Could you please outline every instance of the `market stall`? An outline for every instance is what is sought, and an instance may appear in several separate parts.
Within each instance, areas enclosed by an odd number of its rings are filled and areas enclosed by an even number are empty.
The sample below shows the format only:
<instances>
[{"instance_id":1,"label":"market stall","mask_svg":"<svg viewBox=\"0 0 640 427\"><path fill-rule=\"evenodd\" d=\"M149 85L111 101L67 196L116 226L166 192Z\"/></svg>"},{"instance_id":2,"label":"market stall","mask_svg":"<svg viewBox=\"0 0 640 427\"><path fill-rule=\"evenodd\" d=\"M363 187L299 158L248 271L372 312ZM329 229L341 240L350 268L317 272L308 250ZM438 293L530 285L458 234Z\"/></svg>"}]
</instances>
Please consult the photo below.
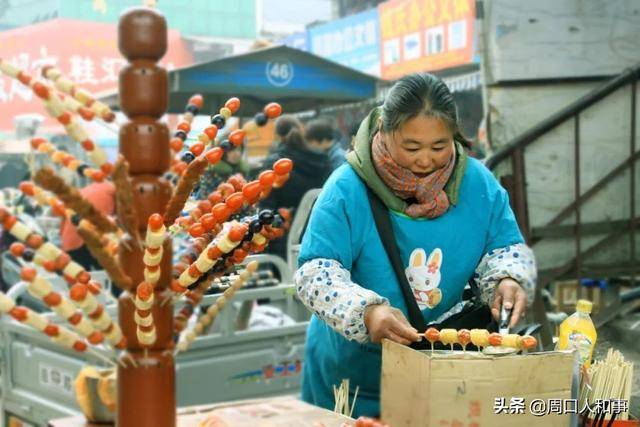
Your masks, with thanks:
<instances>
[{"instance_id":1,"label":"market stall","mask_svg":"<svg viewBox=\"0 0 640 427\"><path fill-rule=\"evenodd\" d=\"M375 97L379 79L309 53L284 46L278 46L260 49L243 54L224 58L183 68L179 68L168 72L169 94L168 113L181 113L190 96L194 93L201 93L204 98L203 111L211 113L230 96L238 96L243 100L241 116L246 117L261 111L265 104L272 101L278 102L286 112L291 113L369 99ZM114 108L118 108L118 93L104 94L99 100Z\"/></svg>"},{"instance_id":2,"label":"market stall","mask_svg":"<svg viewBox=\"0 0 640 427\"><path fill-rule=\"evenodd\" d=\"M200 93L204 96L203 112L213 113L229 96L239 96L244 103L239 117L250 117L260 112L265 104L271 101L277 101L288 114L313 110L318 111L322 108L360 101L375 99L381 83L377 78L309 53L284 46L275 46L170 71L168 75L169 89L168 113L182 113L185 104L193 93ZM264 157L274 136L272 124L248 134L247 146L250 157ZM100 100L115 109L119 109L118 94L114 92L100 96Z\"/></svg>"},{"instance_id":3,"label":"market stall","mask_svg":"<svg viewBox=\"0 0 640 427\"><path fill-rule=\"evenodd\" d=\"M266 287L255 262L269 259L249 256L262 252L270 240L280 237L289 220L286 212L258 210L255 205L273 189L285 185L292 163L284 158L251 182L238 175L203 200L187 200L205 167L219 161L227 150L244 143L245 129L262 126L282 112L277 103L266 104L262 117L217 140L216 134L240 107L240 99L233 97L222 103L210 126L201 133L196 144L185 145L191 121L203 105L202 95L189 97L185 114L170 144L167 126L157 121L167 107L166 71L154 63L166 53L166 20L155 11L135 9L123 15L120 28L120 50L130 62L121 72L121 107L131 120L120 128L120 159L113 165L93 141L79 119L113 121L112 109L72 82L53 66L44 66L41 77L31 75L7 61L0 60L0 70L40 98L51 117L59 122L85 153L76 157L43 138L32 138L30 149L46 157L46 165L18 187L25 197L33 199L46 213L74 225L92 256L108 274L108 280L85 267L17 216L13 206L1 206L4 235L16 240L6 254L22 281L2 296L3 333L6 338L3 392L6 416L40 424L49 417L72 412L78 403L89 419L103 422L118 419L118 425L174 425L176 406L175 356L185 355L182 365L183 399L201 404L215 398L211 393L194 389L188 378L203 367L199 357L217 363L207 356L213 346L223 369L211 370L228 374L215 381L262 382L252 390L262 395L296 389L306 314L292 300L289 285L270 282ZM223 310L231 300L248 302L267 297L290 321L289 328L242 334L235 309ZM118 220L114 222L61 177L60 172L75 175L91 185L114 183ZM281 357L266 349L280 339L288 350ZM192 348L194 341L210 329L215 319L215 345L205 343L213 337L204 337ZM237 394L221 393L226 399L253 396L244 386ZM236 368L224 360L227 355L238 354L237 345L247 357L235 358ZM104 380L99 397L91 393L95 380ZM123 291L116 302L111 294L110 285ZM182 241L174 257L171 238ZM88 373L80 368L88 362L98 365ZM238 292L251 281L255 291ZM197 323L187 323L196 311ZM33 345L38 347L35 358L31 356ZM201 302L207 311L198 314Z\"/></svg>"},{"instance_id":4,"label":"market stall","mask_svg":"<svg viewBox=\"0 0 640 427\"><path fill-rule=\"evenodd\" d=\"M381 340L382 372L361 370L367 375L381 378L380 414L352 420L361 387L346 378L333 386L333 412L300 402L297 398L273 396L298 392L308 314L297 299L294 284L274 282L258 269L260 263L274 262L284 277L291 277L291 266L263 255L264 248L291 226L289 212L283 209L259 209L259 204L275 188L285 187L294 163L282 158L252 180L234 174L205 197L195 199L192 194L206 168L219 162L225 153L245 143L247 133L280 116L283 110L305 108L311 98L329 103L341 97L370 97L376 81L359 75L357 81L340 81L343 67L330 63L325 69L310 71L316 57L279 47L170 73L156 64L166 51L167 25L164 17L152 9L132 9L121 16L118 47L128 62L120 75L119 107L129 119L119 130L120 156L112 165L77 119L114 121L110 106L74 84L53 66L43 67L41 79L0 58L0 71L32 90L43 102L47 111L86 152L82 158L61 150L45 138L32 138L30 147L50 160L18 189L61 221L73 225L104 273L90 270L20 217L12 206L0 205L0 221L4 233L14 239L6 252L21 280L8 291L0 293L3 370L3 408L6 416L55 427L90 426L94 423L153 427L252 425L367 426L524 425L563 426L589 421L627 422L633 364L614 352L591 364L597 333L589 316L591 303L579 300L576 313L561 325L557 350L544 352L536 337L537 325L510 328L511 310L503 305L494 330L426 326L412 346ZM63 170L92 184L113 183L117 221L94 206L80 190L62 179ZM434 251L427 262L424 250L413 259L416 277L439 275L442 252ZM281 316L282 323L250 328L257 300L268 301L273 311L263 317ZM204 110L212 111L211 125L190 139L192 118ZM185 110L179 123L172 132L159 120L168 109ZM228 121L243 110L254 117L232 132L222 132ZM439 294L426 288L416 295L431 305ZM247 92L246 101L229 91L241 85ZM274 88L258 90L265 78ZM312 203L297 222L305 223ZM301 61L296 67L286 68L293 59ZM330 86L314 86L319 78ZM287 96L275 89L287 86ZM122 291L116 298L110 289Z\"/></svg>"}]
</instances>

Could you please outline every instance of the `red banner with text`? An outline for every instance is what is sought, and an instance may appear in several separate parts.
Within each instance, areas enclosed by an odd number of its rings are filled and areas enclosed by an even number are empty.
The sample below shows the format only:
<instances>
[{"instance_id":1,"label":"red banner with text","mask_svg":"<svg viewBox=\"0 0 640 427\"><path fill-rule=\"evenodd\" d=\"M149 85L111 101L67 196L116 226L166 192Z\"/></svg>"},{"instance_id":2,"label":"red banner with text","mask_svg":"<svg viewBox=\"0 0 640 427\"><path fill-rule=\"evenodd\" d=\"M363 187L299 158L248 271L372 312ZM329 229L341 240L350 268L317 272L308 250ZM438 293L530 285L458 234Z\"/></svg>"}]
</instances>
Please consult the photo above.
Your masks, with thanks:
<instances>
[{"instance_id":1,"label":"red banner with text","mask_svg":"<svg viewBox=\"0 0 640 427\"><path fill-rule=\"evenodd\" d=\"M49 64L54 65L79 86L94 94L117 89L119 71L126 64L126 60L119 52L117 44L117 25L62 19L57 19L38 24L0 32L0 57L17 66L31 75L40 78L40 67ZM35 96L30 89L10 77L0 74L0 130L10 131L14 128L13 119L17 114L38 113L48 118L41 126L45 127L58 123L47 115L40 99ZM168 52L159 63L168 69L183 67L193 62L192 54L177 31L169 30Z\"/></svg>"}]
</instances>

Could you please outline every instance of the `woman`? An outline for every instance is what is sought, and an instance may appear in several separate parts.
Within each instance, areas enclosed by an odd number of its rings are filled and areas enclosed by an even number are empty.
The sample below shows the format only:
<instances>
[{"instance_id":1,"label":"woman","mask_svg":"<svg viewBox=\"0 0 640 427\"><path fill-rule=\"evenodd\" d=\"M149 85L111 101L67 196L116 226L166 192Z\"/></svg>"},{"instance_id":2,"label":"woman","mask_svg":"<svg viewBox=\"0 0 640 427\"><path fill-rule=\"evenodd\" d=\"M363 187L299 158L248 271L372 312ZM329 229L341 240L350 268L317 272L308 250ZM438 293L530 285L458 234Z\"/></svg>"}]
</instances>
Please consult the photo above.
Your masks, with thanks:
<instances>
[{"instance_id":1,"label":"woman","mask_svg":"<svg viewBox=\"0 0 640 427\"><path fill-rule=\"evenodd\" d=\"M462 145L466 141L459 132L456 109L451 93L443 82L430 74L415 74L404 77L395 84L382 107L373 110L362 123L354 142L354 151L347 155L347 162L330 177L316 203L303 239L295 281L299 297L313 313L308 332L303 381L303 399L326 408L334 407L332 387L347 377L354 387L360 386L354 415L378 416L381 357L380 341L384 338L406 345L421 340L420 333L407 322L407 305L376 229L367 194L367 186L387 207L407 279L425 322L438 322L461 310L463 287L474 276L484 302L492 307L492 316L497 317L501 305L512 309L512 326L518 321L532 297L535 284L535 265L532 253L524 244L505 192L487 169L476 160L468 157Z\"/></svg>"}]
</instances>

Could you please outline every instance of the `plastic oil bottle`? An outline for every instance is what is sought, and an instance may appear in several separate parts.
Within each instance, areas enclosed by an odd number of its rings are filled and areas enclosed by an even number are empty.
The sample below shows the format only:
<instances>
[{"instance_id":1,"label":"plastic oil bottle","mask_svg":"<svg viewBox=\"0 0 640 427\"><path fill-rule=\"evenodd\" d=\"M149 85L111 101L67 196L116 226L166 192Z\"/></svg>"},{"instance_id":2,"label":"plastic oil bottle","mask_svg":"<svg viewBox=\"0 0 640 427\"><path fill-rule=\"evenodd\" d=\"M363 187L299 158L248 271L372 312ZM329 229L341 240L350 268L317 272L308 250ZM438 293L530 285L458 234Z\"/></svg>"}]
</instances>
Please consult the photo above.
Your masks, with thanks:
<instances>
[{"instance_id":1,"label":"plastic oil bottle","mask_svg":"<svg viewBox=\"0 0 640 427\"><path fill-rule=\"evenodd\" d=\"M561 323L559 330L558 350L577 349L580 355L581 363L587 368L590 366L597 337L597 332L590 316L592 309L592 302L585 300L578 300L576 306L576 312Z\"/></svg>"}]
</instances>

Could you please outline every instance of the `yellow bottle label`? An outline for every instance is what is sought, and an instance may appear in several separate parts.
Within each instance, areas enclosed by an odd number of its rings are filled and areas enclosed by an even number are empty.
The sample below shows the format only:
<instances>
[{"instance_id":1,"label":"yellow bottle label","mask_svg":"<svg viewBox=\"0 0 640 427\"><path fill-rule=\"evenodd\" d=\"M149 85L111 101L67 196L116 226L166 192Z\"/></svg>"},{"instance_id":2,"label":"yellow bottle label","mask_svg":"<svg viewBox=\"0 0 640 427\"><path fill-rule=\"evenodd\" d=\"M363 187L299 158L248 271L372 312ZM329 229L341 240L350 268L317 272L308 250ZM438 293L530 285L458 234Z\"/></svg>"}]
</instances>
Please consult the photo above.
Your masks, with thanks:
<instances>
[{"instance_id":1,"label":"yellow bottle label","mask_svg":"<svg viewBox=\"0 0 640 427\"><path fill-rule=\"evenodd\" d=\"M575 331L568 335L568 348L577 350L579 352L581 364L585 364L590 362L591 351L593 344L591 340L585 335L579 332Z\"/></svg>"}]
</instances>

